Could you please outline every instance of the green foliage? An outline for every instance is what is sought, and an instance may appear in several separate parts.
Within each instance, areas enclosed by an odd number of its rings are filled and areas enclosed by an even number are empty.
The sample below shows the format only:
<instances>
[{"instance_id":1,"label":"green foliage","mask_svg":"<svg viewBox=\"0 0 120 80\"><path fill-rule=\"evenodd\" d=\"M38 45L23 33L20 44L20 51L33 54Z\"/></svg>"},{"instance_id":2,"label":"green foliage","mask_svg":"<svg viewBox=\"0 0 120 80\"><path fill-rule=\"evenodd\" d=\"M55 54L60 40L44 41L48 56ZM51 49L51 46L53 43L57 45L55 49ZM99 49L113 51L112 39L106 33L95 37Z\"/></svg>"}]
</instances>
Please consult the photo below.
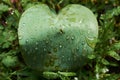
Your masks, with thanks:
<instances>
[{"instance_id":1,"label":"green foliage","mask_svg":"<svg viewBox=\"0 0 120 80\"><path fill-rule=\"evenodd\" d=\"M80 67L81 67L86 63L87 59L88 58L84 56L87 55L90 53L92 53L95 46L91 46L94 45L95 45L94 39L97 39L98 35L98 26L96 18L91 11L87 8L83 6L79 5L69 5L62 9L57 15L49 9L47 5L41 4L38 5L34 6L26 10L21 17L19 23L18 34L19 38L19 42L22 49L21 51L24 59L27 65L36 70L43 71L58 71L58 70L62 71L66 70L67 71L73 71ZM83 9L84 11L84 12L82 11ZM31 33L32 31L32 35ZM87 43L86 41L87 39Z\"/></svg>"},{"instance_id":2,"label":"green foliage","mask_svg":"<svg viewBox=\"0 0 120 80\"><path fill-rule=\"evenodd\" d=\"M17 62L16 64L17 60L17 57L7 56L6 57L2 59L2 63L7 67L12 67L16 66Z\"/></svg>"},{"instance_id":3,"label":"green foliage","mask_svg":"<svg viewBox=\"0 0 120 80\"><path fill-rule=\"evenodd\" d=\"M120 21L119 23L120 15L120 1L118 0L1 0L0 3L0 80L47 80L42 77L41 77L37 74L42 74L40 73L36 73L32 70L28 68L27 67L24 63L22 58L20 54L21 54L19 48L17 33L17 31L19 19L21 15L25 10L34 5L37 4L42 3L40 2L47 4L51 9L55 9L57 11L56 12L60 10L67 5L73 3L75 3L83 5L91 9L95 14L99 23L99 37L97 41L97 45L95 47L95 52L90 55L88 55L89 60L90 59L88 64L87 64L81 69L77 72L77 77L74 77L74 79L80 78L78 79L81 80L119 80L120 76L119 73L120 75L119 69L120 71ZM12 62L15 65L11 65ZM65 77L61 77L64 79L65 79ZM70 76L69 79L72 79ZM91 42L90 45L92 44Z\"/></svg>"}]
</instances>

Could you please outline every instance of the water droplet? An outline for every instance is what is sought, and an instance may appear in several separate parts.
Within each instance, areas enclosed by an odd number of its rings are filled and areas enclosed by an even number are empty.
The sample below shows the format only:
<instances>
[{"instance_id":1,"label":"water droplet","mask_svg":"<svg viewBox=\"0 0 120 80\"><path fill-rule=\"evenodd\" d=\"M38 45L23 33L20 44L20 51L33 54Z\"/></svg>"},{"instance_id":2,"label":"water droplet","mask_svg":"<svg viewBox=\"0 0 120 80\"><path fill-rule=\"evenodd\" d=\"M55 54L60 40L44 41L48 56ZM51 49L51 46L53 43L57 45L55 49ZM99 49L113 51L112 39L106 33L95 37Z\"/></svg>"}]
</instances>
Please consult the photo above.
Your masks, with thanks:
<instances>
[{"instance_id":1,"label":"water droplet","mask_svg":"<svg viewBox=\"0 0 120 80\"><path fill-rule=\"evenodd\" d=\"M70 61L70 58L68 58L68 61Z\"/></svg>"},{"instance_id":2,"label":"water droplet","mask_svg":"<svg viewBox=\"0 0 120 80\"><path fill-rule=\"evenodd\" d=\"M78 78L76 77L74 77L74 80L78 80Z\"/></svg>"},{"instance_id":3,"label":"water droplet","mask_svg":"<svg viewBox=\"0 0 120 80\"><path fill-rule=\"evenodd\" d=\"M46 51L46 48L42 49L45 51Z\"/></svg>"},{"instance_id":4,"label":"water droplet","mask_svg":"<svg viewBox=\"0 0 120 80\"><path fill-rule=\"evenodd\" d=\"M38 45L38 42L36 42L36 45Z\"/></svg>"},{"instance_id":5,"label":"water droplet","mask_svg":"<svg viewBox=\"0 0 120 80\"><path fill-rule=\"evenodd\" d=\"M80 20L79 22L81 25L82 21L82 20Z\"/></svg>"},{"instance_id":6,"label":"water droplet","mask_svg":"<svg viewBox=\"0 0 120 80\"><path fill-rule=\"evenodd\" d=\"M59 45L60 48L62 48L62 45Z\"/></svg>"},{"instance_id":7,"label":"water droplet","mask_svg":"<svg viewBox=\"0 0 120 80\"><path fill-rule=\"evenodd\" d=\"M74 40L74 37L72 35L71 39Z\"/></svg>"},{"instance_id":8,"label":"water droplet","mask_svg":"<svg viewBox=\"0 0 120 80\"><path fill-rule=\"evenodd\" d=\"M22 34L26 34L23 32L22 30Z\"/></svg>"},{"instance_id":9,"label":"water droplet","mask_svg":"<svg viewBox=\"0 0 120 80\"><path fill-rule=\"evenodd\" d=\"M22 36L19 36L19 40L23 39L22 38Z\"/></svg>"},{"instance_id":10,"label":"water droplet","mask_svg":"<svg viewBox=\"0 0 120 80\"><path fill-rule=\"evenodd\" d=\"M82 42L81 45L84 45L86 43Z\"/></svg>"},{"instance_id":11,"label":"water droplet","mask_svg":"<svg viewBox=\"0 0 120 80\"><path fill-rule=\"evenodd\" d=\"M10 14L13 15L15 13L13 12Z\"/></svg>"},{"instance_id":12,"label":"water droplet","mask_svg":"<svg viewBox=\"0 0 120 80\"><path fill-rule=\"evenodd\" d=\"M6 21L5 23L7 24L9 22Z\"/></svg>"},{"instance_id":13,"label":"water droplet","mask_svg":"<svg viewBox=\"0 0 120 80\"><path fill-rule=\"evenodd\" d=\"M38 47L35 47L35 50L38 50Z\"/></svg>"},{"instance_id":14,"label":"water droplet","mask_svg":"<svg viewBox=\"0 0 120 80\"><path fill-rule=\"evenodd\" d=\"M25 23L23 23L23 26L25 26Z\"/></svg>"},{"instance_id":15,"label":"water droplet","mask_svg":"<svg viewBox=\"0 0 120 80\"><path fill-rule=\"evenodd\" d=\"M26 40L26 42L27 44L29 40Z\"/></svg>"},{"instance_id":16,"label":"water droplet","mask_svg":"<svg viewBox=\"0 0 120 80\"><path fill-rule=\"evenodd\" d=\"M91 30L89 28L87 33L90 34L91 32Z\"/></svg>"},{"instance_id":17,"label":"water droplet","mask_svg":"<svg viewBox=\"0 0 120 80\"><path fill-rule=\"evenodd\" d=\"M16 12L14 11L12 11L11 14L12 15Z\"/></svg>"},{"instance_id":18,"label":"water droplet","mask_svg":"<svg viewBox=\"0 0 120 80\"><path fill-rule=\"evenodd\" d=\"M77 47L76 50L79 50L79 47Z\"/></svg>"}]
</instances>

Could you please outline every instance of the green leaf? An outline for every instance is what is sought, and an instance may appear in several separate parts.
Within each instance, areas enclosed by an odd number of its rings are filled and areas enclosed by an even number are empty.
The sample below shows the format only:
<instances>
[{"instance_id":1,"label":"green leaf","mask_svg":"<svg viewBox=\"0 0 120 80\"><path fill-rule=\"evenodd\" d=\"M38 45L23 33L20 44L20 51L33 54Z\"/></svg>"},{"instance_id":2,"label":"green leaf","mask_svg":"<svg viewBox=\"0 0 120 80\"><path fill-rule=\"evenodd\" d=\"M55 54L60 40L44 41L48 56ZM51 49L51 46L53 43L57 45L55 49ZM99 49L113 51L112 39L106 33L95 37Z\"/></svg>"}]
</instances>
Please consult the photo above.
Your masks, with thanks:
<instances>
[{"instance_id":1,"label":"green leaf","mask_svg":"<svg viewBox=\"0 0 120 80\"><path fill-rule=\"evenodd\" d=\"M3 64L7 67L14 67L15 66L17 61L17 57L9 56L5 57L4 57L2 61Z\"/></svg>"},{"instance_id":2,"label":"green leaf","mask_svg":"<svg viewBox=\"0 0 120 80\"><path fill-rule=\"evenodd\" d=\"M110 64L107 60L103 58L101 62L105 65L109 65Z\"/></svg>"},{"instance_id":3,"label":"green leaf","mask_svg":"<svg viewBox=\"0 0 120 80\"><path fill-rule=\"evenodd\" d=\"M56 71L56 64L60 63L57 70L63 71L64 70L73 71L70 69L73 69L81 67L86 63L87 55L88 54L93 52L96 42L96 40L98 36L98 26L96 18L92 12L92 11L85 7L81 5L76 4L72 4L67 6L60 11L59 14L57 14L50 10L50 9L47 5L43 4L38 4L40 5L36 5L30 8L23 13L19 22L18 35L19 39L19 43L21 46L23 53L22 52L23 58L24 58L26 63L32 68L41 70L41 69L54 71L54 68ZM50 56L54 56L55 53L55 58L60 58L57 60L51 61L55 64L52 64L53 66L48 67L51 63L48 56L47 55L49 49L49 52L55 52ZM45 63L46 61L48 65L45 69L43 68L47 65L40 63L43 63L43 58L44 60ZM42 56L44 53L44 56L45 57L41 58L37 56ZM34 57L37 59L33 60L33 58ZM48 44L45 43L47 42ZM35 46L38 45L40 46ZM38 61L39 58L39 63ZM64 55L64 59L63 57Z\"/></svg>"},{"instance_id":4,"label":"green leaf","mask_svg":"<svg viewBox=\"0 0 120 80\"><path fill-rule=\"evenodd\" d=\"M96 55L94 54L89 54L88 57L90 59L95 59L96 57Z\"/></svg>"},{"instance_id":5,"label":"green leaf","mask_svg":"<svg viewBox=\"0 0 120 80\"><path fill-rule=\"evenodd\" d=\"M120 65L119 64L115 62L110 62L110 64L108 65L116 67Z\"/></svg>"},{"instance_id":6,"label":"green leaf","mask_svg":"<svg viewBox=\"0 0 120 80\"><path fill-rule=\"evenodd\" d=\"M2 48L9 48L11 44L12 46L12 43L10 42L5 42L4 44L3 42Z\"/></svg>"},{"instance_id":7,"label":"green leaf","mask_svg":"<svg viewBox=\"0 0 120 80\"><path fill-rule=\"evenodd\" d=\"M0 3L0 12L4 12L9 10L9 7L6 5L2 3Z\"/></svg>"},{"instance_id":8,"label":"green leaf","mask_svg":"<svg viewBox=\"0 0 120 80\"><path fill-rule=\"evenodd\" d=\"M119 80L120 76L120 74L116 74L112 73L113 74L105 74L105 77L100 80Z\"/></svg>"},{"instance_id":9,"label":"green leaf","mask_svg":"<svg viewBox=\"0 0 120 80\"><path fill-rule=\"evenodd\" d=\"M112 46L113 51L114 50L120 50L120 42L118 42L114 44Z\"/></svg>"},{"instance_id":10,"label":"green leaf","mask_svg":"<svg viewBox=\"0 0 120 80\"><path fill-rule=\"evenodd\" d=\"M0 26L0 30L4 29L4 28L1 24Z\"/></svg>"},{"instance_id":11,"label":"green leaf","mask_svg":"<svg viewBox=\"0 0 120 80\"><path fill-rule=\"evenodd\" d=\"M2 0L3 2L9 5L11 5L11 1L10 3L11 0Z\"/></svg>"},{"instance_id":12,"label":"green leaf","mask_svg":"<svg viewBox=\"0 0 120 80\"><path fill-rule=\"evenodd\" d=\"M120 6L115 7L117 8L113 8L113 9L106 12L104 16L103 14L101 17L101 19L109 19L115 17L113 16L118 16L120 13Z\"/></svg>"},{"instance_id":13,"label":"green leaf","mask_svg":"<svg viewBox=\"0 0 120 80\"><path fill-rule=\"evenodd\" d=\"M108 54L109 55L115 59L119 61L120 59L120 58L119 54L114 51L109 51Z\"/></svg>"},{"instance_id":14,"label":"green leaf","mask_svg":"<svg viewBox=\"0 0 120 80\"><path fill-rule=\"evenodd\" d=\"M58 71L58 74L68 77L69 76L76 76L76 73L74 72L62 72Z\"/></svg>"},{"instance_id":15,"label":"green leaf","mask_svg":"<svg viewBox=\"0 0 120 80\"><path fill-rule=\"evenodd\" d=\"M55 79L59 77L57 73L53 72L43 72L43 77L47 78L48 79Z\"/></svg>"}]
</instances>

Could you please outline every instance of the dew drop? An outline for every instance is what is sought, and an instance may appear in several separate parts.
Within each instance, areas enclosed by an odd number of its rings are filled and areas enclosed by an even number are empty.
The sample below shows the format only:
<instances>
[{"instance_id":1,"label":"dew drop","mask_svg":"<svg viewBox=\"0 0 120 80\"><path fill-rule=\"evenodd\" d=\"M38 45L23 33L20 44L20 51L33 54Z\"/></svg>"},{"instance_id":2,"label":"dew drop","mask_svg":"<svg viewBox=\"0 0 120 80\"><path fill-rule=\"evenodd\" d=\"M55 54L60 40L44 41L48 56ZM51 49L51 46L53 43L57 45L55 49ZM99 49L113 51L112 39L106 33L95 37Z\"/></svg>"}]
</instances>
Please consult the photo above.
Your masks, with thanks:
<instances>
[{"instance_id":1,"label":"dew drop","mask_svg":"<svg viewBox=\"0 0 120 80\"><path fill-rule=\"evenodd\" d=\"M13 12L10 14L13 15L15 13Z\"/></svg>"},{"instance_id":2,"label":"dew drop","mask_svg":"<svg viewBox=\"0 0 120 80\"><path fill-rule=\"evenodd\" d=\"M62 48L62 45L59 45L60 48Z\"/></svg>"},{"instance_id":3,"label":"dew drop","mask_svg":"<svg viewBox=\"0 0 120 80\"><path fill-rule=\"evenodd\" d=\"M22 38L22 36L19 36L19 40L23 39Z\"/></svg>"},{"instance_id":4,"label":"dew drop","mask_svg":"<svg viewBox=\"0 0 120 80\"><path fill-rule=\"evenodd\" d=\"M23 26L25 26L25 23L23 23Z\"/></svg>"},{"instance_id":5,"label":"dew drop","mask_svg":"<svg viewBox=\"0 0 120 80\"><path fill-rule=\"evenodd\" d=\"M82 20L80 20L79 22L81 25L82 21Z\"/></svg>"},{"instance_id":6,"label":"dew drop","mask_svg":"<svg viewBox=\"0 0 120 80\"><path fill-rule=\"evenodd\" d=\"M9 22L6 21L5 23L7 24Z\"/></svg>"},{"instance_id":7,"label":"dew drop","mask_svg":"<svg viewBox=\"0 0 120 80\"><path fill-rule=\"evenodd\" d=\"M38 50L38 47L35 47L35 50Z\"/></svg>"},{"instance_id":8,"label":"dew drop","mask_svg":"<svg viewBox=\"0 0 120 80\"><path fill-rule=\"evenodd\" d=\"M91 32L91 30L89 28L87 33L90 34Z\"/></svg>"},{"instance_id":9,"label":"dew drop","mask_svg":"<svg viewBox=\"0 0 120 80\"><path fill-rule=\"evenodd\" d=\"M83 42L80 44L84 45L86 43Z\"/></svg>"},{"instance_id":10,"label":"dew drop","mask_svg":"<svg viewBox=\"0 0 120 80\"><path fill-rule=\"evenodd\" d=\"M74 80L78 80L78 78L76 77L74 77Z\"/></svg>"},{"instance_id":11,"label":"dew drop","mask_svg":"<svg viewBox=\"0 0 120 80\"><path fill-rule=\"evenodd\" d=\"M71 39L74 40L75 39L72 35Z\"/></svg>"},{"instance_id":12,"label":"dew drop","mask_svg":"<svg viewBox=\"0 0 120 80\"><path fill-rule=\"evenodd\" d=\"M21 33L24 34L24 32Z\"/></svg>"},{"instance_id":13,"label":"dew drop","mask_svg":"<svg viewBox=\"0 0 120 80\"><path fill-rule=\"evenodd\" d=\"M42 49L45 51L46 51L46 48Z\"/></svg>"},{"instance_id":14,"label":"dew drop","mask_svg":"<svg viewBox=\"0 0 120 80\"><path fill-rule=\"evenodd\" d=\"M70 58L68 58L68 61L70 61Z\"/></svg>"},{"instance_id":15,"label":"dew drop","mask_svg":"<svg viewBox=\"0 0 120 80\"><path fill-rule=\"evenodd\" d=\"M38 45L38 42L36 42L36 45Z\"/></svg>"},{"instance_id":16,"label":"dew drop","mask_svg":"<svg viewBox=\"0 0 120 80\"><path fill-rule=\"evenodd\" d=\"M79 47L77 47L76 50L79 50Z\"/></svg>"},{"instance_id":17,"label":"dew drop","mask_svg":"<svg viewBox=\"0 0 120 80\"><path fill-rule=\"evenodd\" d=\"M26 40L26 42L27 44L29 40Z\"/></svg>"}]
</instances>

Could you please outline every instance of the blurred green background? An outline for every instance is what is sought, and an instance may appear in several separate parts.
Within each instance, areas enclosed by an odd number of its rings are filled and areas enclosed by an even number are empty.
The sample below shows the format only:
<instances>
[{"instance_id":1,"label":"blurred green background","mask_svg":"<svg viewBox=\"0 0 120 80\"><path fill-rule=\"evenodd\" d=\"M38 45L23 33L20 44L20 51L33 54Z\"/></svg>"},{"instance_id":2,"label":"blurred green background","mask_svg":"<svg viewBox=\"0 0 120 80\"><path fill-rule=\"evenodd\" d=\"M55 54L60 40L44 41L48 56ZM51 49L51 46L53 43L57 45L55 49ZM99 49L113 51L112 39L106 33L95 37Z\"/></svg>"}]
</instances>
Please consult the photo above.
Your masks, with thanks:
<instances>
[{"instance_id":1,"label":"blurred green background","mask_svg":"<svg viewBox=\"0 0 120 80\"><path fill-rule=\"evenodd\" d=\"M24 62L22 58L21 53L19 47L17 31L19 20L23 12L27 9L32 6L40 3L44 3L48 5L49 7L54 9L57 11L58 11L64 7L69 4L80 4L85 6L92 10L95 15L97 18L99 25L99 37L97 41L97 45L96 45L94 53L89 54L91 55L86 56L90 59L88 64L85 65L77 74L77 76L78 80L119 80L120 78L120 0L0 0L0 80L48 80L38 75L41 73L37 73L27 67ZM70 80L75 80L75 79L71 77Z\"/></svg>"}]
</instances>

